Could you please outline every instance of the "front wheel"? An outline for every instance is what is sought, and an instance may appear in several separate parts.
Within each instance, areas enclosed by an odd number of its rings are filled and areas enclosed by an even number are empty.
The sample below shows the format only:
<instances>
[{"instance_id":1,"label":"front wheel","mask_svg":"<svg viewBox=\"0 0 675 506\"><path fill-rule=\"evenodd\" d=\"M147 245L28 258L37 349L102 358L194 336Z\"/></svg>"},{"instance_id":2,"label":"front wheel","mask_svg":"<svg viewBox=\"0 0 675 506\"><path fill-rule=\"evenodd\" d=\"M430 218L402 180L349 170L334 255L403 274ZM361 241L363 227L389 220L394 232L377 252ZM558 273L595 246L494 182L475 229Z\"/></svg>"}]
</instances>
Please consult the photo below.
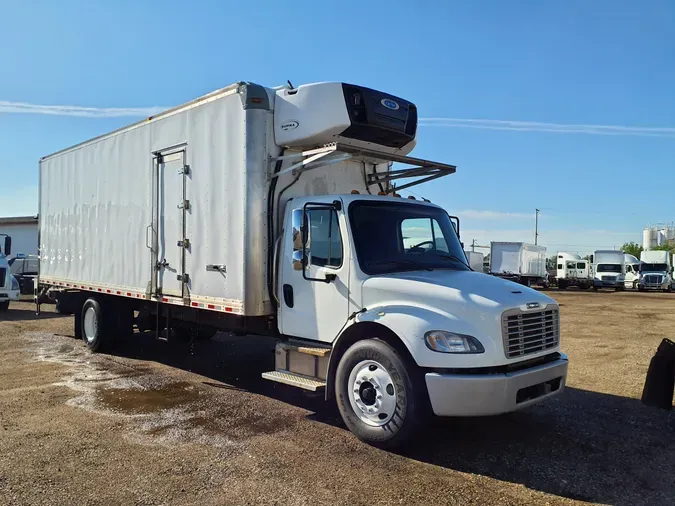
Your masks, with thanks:
<instances>
[{"instance_id":1,"label":"front wheel","mask_svg":"<svg viewBox=\"0 0 675 506\"><path fill-rule=\"evenodd\" d=\"M346 425L360 440L380 448L390 448L401 445L409 439L426 419L428 414L426 396L422 379L416 375L415 365L407 366L406 361L389 345L379 339L369 339L358 342L348 349L338 364L335 385L338 408Z\"/></svg>"},{"instance_id":2,"label":"front wheel","mask_svg":"<svg viewBox=\"0 0 675 506\"><path fill-rule=\"evenodd\" d=\"M5 301L0 303L0 312L4 312L8 311L10 303L10 301Z\"/></svg>"}]
</instances>

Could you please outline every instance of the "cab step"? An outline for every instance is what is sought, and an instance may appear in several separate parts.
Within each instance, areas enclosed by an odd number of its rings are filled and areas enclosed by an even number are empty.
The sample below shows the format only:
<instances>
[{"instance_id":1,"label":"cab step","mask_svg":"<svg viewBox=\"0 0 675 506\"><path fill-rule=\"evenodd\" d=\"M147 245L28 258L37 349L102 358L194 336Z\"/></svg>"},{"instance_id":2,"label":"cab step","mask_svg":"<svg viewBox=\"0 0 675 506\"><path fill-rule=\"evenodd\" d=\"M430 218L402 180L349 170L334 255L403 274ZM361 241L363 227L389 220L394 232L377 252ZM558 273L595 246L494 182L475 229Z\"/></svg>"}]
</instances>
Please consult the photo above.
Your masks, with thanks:
<instances>
[{"instance_id":1,"label":"cab step","mask_svg":"<svg viewBox=\"0 0 675 506\"><path fill-rule=\"evenodd\" d=\"M275 371L262 373L262 378L286 384L307 390L316 391L325 387L329 360L332 348L327 346L320 346L315 343L309 343L302 341L285 341L277 343L275 353Z\"/></svg>"},{"instance_id":2,"label":"cab step","mask_svg":"<svg viewBox=\"0 0 675 506\"><path fill-rule=\"evenodd\" d=\"M263 378L269 380L307 390L315 392L321 390L326 386L326 382L324 381L285 371L272 371L270 372L261 373Z\"/></svg>"}]
</instances>

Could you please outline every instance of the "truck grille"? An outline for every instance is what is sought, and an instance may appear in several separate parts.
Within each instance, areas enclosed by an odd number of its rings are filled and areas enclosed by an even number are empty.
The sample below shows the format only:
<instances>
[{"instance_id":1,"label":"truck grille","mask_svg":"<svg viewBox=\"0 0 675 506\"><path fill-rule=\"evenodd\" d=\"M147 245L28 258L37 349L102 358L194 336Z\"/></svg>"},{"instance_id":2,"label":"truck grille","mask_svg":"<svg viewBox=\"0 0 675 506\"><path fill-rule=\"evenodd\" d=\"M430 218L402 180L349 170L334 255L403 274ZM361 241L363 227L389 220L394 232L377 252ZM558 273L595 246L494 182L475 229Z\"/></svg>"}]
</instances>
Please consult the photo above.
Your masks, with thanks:
<instances>
[{"instance_id":1,"label":"truck grille","mask_svg":"<svg viewBox=\"0 0 675 506\"><path fill-rule=\"evenodd\" d=\"M502 318L502 333L506 358L514 358L547 350L556 347L559 343L559 309L545 309L541 311L526 312L516 309L503 313Z\"/></svg>"},{"instance_id":2,"label":"truck grille","mask_svg":"<svg viewBox=\"0 0 675 506\"><path fill-rule=\"evenodd\" d=\"M616 278L612 276L602 276L601 279L604 282L611 282L615 281Z\"/></svg>"},{"instance_id":3,"label":"truck grille","mask_svg":"<svg viewBox=\"0 0 675 506\"><path fill-rule=\"evenodd\" d=\"M6 269L4 268L0 268L0 287L4 287L6 280Z\"/></svg>"},{"instance_id":4,"label":"truck grille","mask_svg":"<svg viewBox=\"0 0 675 506\"><path fill-rule=\"evenodd\" d=\"M658 275L645 275L643 279L644 279L644 283L647 285L656 286L660 286L662 283L662 276L657 274Z\"/></svg>"}]
</instances>

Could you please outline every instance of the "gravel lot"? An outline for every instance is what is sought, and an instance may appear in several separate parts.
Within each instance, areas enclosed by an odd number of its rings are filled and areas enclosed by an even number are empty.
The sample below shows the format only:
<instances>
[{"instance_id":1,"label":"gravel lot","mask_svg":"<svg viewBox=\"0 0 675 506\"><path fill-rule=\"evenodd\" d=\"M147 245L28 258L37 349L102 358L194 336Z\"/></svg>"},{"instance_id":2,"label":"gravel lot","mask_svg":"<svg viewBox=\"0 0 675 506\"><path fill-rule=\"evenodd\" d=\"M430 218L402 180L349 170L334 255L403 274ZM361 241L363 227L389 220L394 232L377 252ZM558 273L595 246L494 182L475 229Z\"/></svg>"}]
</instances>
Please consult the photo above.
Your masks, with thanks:
<instances>
[{"instance_id":1,"label":"gravel lot","mask_svg":"<svg viewBox=\"0 0 675 506\"><path fill-rule=\"evenodd\" d=\"M649 361L661 339L675 334L675 294L569 292L549 292L560 301L564 350L571 358L567 389L562 397L519 413L484 419L436 420L415 445L397 455L360 444L342 425L335 409L318 399L260 379L260 372L273 369L273 341L222 336L189 349L172 346L137 334L108 355L91 355L80 341L71 338L73 320L46 311L38 318L31 303L14 304L0 323L0 504L112 505L319 504L549 504L593 503L610 504L675 504L675 414L645 407L639 401Z\"/></svg>"}]
</instances>

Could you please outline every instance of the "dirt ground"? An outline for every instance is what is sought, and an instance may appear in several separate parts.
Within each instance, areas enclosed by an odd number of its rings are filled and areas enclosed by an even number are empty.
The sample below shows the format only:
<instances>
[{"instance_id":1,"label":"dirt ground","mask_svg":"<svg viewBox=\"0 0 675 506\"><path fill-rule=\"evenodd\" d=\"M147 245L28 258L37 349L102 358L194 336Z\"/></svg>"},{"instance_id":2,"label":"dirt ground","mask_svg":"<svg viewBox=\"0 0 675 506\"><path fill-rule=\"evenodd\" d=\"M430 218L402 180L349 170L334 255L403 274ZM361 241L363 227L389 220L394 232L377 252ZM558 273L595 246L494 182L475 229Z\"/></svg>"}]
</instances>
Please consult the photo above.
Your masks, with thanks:
<instances>
[{"instance_id":1,"label":"dirt ground","mask_svg":"<svg viewBox=\"0 0 675 506\"><path fill-rule=\"evenodd\" d=\"M675 414L645 407L639 401L648 364L661 338L675 335L675 294L550 292L561 304L563 350L570 356L568 387L563 396L521 412L492 418L436 420L416 444L399 453L384 452L360 443L342 425L334 407L290 388L260 380L260 372L273 369L272 340L223 337L182 349L137 333L108 355L89 353L83 343L70 337L73 320L47 311L37 318L30 303L14 304L0 323L0 505L81 505L352 504L561 504L584 503L619 504L675 504Z\"/></svg>"}]
</instances>

